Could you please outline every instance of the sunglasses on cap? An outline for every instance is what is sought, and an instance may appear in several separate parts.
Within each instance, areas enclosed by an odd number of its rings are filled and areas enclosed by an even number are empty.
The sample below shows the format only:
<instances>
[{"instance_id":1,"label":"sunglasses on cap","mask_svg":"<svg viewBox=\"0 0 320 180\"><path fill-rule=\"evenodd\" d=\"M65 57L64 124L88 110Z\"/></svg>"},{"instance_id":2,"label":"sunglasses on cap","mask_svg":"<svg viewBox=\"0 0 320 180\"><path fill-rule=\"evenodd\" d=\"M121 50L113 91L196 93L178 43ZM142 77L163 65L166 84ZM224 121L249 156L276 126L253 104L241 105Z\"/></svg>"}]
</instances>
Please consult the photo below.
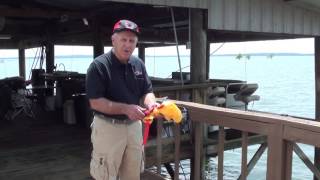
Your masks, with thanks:
<instances>
[{"instance_id":1,"label":"sunglasses on cap","mask_svg":"<svg viewBox=\"0 0 320 180\"><path fill-rule=\"evenodd\" d=\"M114 33L124 31L129 31L133 32L138 35L139 33L140 35L140 31L138 26L134 22L127 20L120 20L114 25L113 32Z\"/></svg>"}]
</instances>

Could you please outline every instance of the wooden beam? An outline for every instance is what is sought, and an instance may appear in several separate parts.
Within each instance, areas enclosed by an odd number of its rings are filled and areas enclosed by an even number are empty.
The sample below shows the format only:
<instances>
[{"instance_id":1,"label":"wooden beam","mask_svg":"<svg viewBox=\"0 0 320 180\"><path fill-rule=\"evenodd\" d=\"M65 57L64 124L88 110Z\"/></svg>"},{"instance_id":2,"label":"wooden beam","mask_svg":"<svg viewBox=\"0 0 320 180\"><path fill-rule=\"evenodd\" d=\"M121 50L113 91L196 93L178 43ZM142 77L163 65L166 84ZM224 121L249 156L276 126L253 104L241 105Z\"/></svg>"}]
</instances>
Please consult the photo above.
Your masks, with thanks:
<instances>
[{"instance_id":1,"label":"wooden beam","mask_svg":"<svg viewBox=\"0 0 320 180\"><path fill-rule=\"evenodd\" d=\"M144 45L140 44L138 46L138 56L144 63L145 61L145 49Z\"/></svg>"},{"instance_id":2,"label":"wooden beam","mask_svg":"<svg viewBox=\"0 0 320 180\"><path fill-rule=\"evenodd\" d=\"M204 11L199 9L190 9L191 37L191 69L190 67L191 73L191 83L202 83L206 81L206 30L203 25L204 19ZM193 170L194 174L192 174L192 178L196 180L197 179L204 179L204 163L203 144L204 137L203 134L203 128L204 128L202 123L195 123L195 132L194 136L195 142L194 148L195 148L194 154L195 152L194 161L190 162L195 164L191 167L195 168ZM204 103L205 95L204 90L200 90L194 89L192 95L193 102Z\"/></svg>"},{"instance_id":3,"label":"wooden beam","mask_svg":"<svg viewBox=\"0 0 320 180\"><path fill-rule=\"evenodd\" d=\"M159 118L158 120L157 118L157 139L156 137L157 145L156 151L157 165L157 173L160 174L161 174L162 154L163 154L162 151L162 137L163 123L163 119Z\"/></svg>"},{"instance_id":4,"label":"wooden beam","mask_svg":"<svg viewBox=\"0 0 320 180\"><path fill-rule=\"evenodd\" d=\"M78 18L87 17L90 15L89 14L81 12L62 11L49 9L31 8L33 7L23 8L16 8L0 7L0 16L8 17L12 17L19 18L17 17L26 18L37 18L41 19L56 18Z\"/></svg>"},{"instance_id":5,"label":"wooden beam","mask_svg":"<svg viewBox=\"0 0 320 180\"><path fill-rule=\"evenodd\" d=\"M310 170L314 175L317 179L320 179L320 173L318 169L316 168L308 157L301 149L296 143L293 143L293 149L294 151L298 156Z\"/></svg>"},{"instance_id":6,"label":"wooden beam","mask_svg":"<svg viewBox=\"0 0 320 180\"><path fill-rule=\"evenodd\" d=\"M45 47L46 53L46 72L48 73L52 73L54 69L54 44L51 42L47 42L45 46L46 48Z\"/></svg>"},{"instance_id":7,"label":"wooden beam","mask_svg":"<svg viewBox=\"0 0 320 180\"><path fill-rule=\"evenodd\" d=\"M223 126L219 126L219 129L218 144L219 142L218 147L218 180L223 180L224 160L224 152L225 136L225 131Z\"/></svg>"},{"instance_id":8,"label":"wooden beam","mask_svg":"<svg viewBox=\"0 0 320 180\"><path fill-rule=\"evenodd\" d=\"M174 160L175 166L174 175L174 179L177 180L179 179L179 172L180 156L180 149L181 137L180 132L181 134L180 125L181 124L175 124L174 128L175 136L175 162Z\"/></svg>"},{"instance_id":9,"label":"wooden beam","mask_svg":"<svg viewBox=\"0 0 320 180\"><path fill-rule=\"evenodd\" d=\"M26 78L26 74L25 59L25 49L23 48L19 48L18 52L19 50L19 76L24 78L25 80Z\"/></svg>"},{"instance_id":10,"label":"wooden beam","mask_svg":"<svg viewBox=\"0 0 320 180\"><path fill-rule=\"evenodd\" d=\"M251 160L249 161L247 169L248 173L249 175L250 173L258 161L260 159L262 155L265 151L267 147L267 143L265 142L263 143L262 143L256 152L253 156Z\"/></svg>"},{"instance_id":11,"label":"wooden beam","mask_svg":"<svg viewBox=\"0 0 320 180\"><path fill-rule=\"evenodd\" d=\"M242 180L246 180L247 174L248 176L247 167L247 162L248 146L248 132L242 132L242 154L241 163L242 161L241 166L241 175L240 179Z\"/></svg>"},{"instance_id":12,"label":"wooden beam","mask_svg":"<svg viewBox=\"0 0 320 180\"><path fill-rule=\"evenodd\" d=\"M315 119L316 121L320 121L320 37L315 37L314 40L315 62ZM314 159L315 165L318 170L320 170L320 148L318 147L319 148L315 148L315 152ZM318 180L317 179L314 175L314 180Z\"/></svg>"},{"instance_id":13,"label":"wooden beam","mask_svg":"<svg viewBox=\"0 0 320 180\"><path fill-rule=\"evenodd\" d=\"M101 29L100 25L96 19L93 23L93 34L92 32L93 40L93 52L94 50L93 54L94 58L95 58L103 54L104 52L103 35L102 37Z\"/></svg>"}]
</instances>

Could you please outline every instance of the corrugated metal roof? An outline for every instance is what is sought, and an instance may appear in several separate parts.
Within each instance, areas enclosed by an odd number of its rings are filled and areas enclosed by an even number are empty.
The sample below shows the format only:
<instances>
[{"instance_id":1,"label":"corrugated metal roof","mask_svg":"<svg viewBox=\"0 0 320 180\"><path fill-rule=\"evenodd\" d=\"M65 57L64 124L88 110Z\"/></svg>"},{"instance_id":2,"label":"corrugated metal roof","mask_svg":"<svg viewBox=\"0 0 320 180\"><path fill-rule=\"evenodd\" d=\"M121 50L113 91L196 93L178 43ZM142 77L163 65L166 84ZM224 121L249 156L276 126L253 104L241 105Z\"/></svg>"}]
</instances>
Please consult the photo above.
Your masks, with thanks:
<instances>
[{"instance_id":1,"label":"corrugated metal roof","mask_svg":"<svg viewBox=\"0 0 320 180\"><path fill-rule=\"evenodd\" d=\"M208 1L211 1L209 0L102 0L105 1L124 2L136 3L153 5L168 6L180 7L197 8L207 9L208 5Z\"/></svg>"},{"instance_id":2,"label":"corrugated metal roof","mask_svg":"<svg viewBox=\"0 0 320 180\"><path fill-rule=\"evenodd\" d=\"M256 0L252 1L248 0L212 0L209 1L208 20L209 29L251 32L276 33L281 34L292 34L301 35L320 36L320 12L310 10L303 7L298 7L286 2L282 0Z\"/></svg>"}]
</instances>

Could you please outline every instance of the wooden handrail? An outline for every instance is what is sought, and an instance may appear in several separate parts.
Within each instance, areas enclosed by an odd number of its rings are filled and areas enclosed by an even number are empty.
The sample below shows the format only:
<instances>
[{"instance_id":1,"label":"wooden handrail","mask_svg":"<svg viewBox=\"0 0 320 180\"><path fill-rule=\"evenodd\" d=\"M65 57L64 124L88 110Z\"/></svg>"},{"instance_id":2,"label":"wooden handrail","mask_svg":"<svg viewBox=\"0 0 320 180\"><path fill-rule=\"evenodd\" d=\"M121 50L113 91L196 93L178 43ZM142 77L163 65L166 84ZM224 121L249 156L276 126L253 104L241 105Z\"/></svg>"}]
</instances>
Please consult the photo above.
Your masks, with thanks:
<instances>
[{"instance_id":1,"label":"wooden handrail","mask_svg":"<svg viewBox=\"0 0 320 180\"><path fill-rule=\"evenodd\" d=\"M190 102L177 101L177 104L184 106L188 109L190 120L201 124L206 123L216 125L223 127L228 127L246 132L261 134L267 136L268 151L267 168L267 180L291 180L292 152L292 143L298 142L315 146L320 148L320 122L310 121L296 118L264 113L244 111L224 108L201 104ZM200 172L199 168L201 167L197 166L193 170L196 175ZM195 159L201 158L201 155L195 153ZM248 167L243 167L242 173L246 172ZM219 170L218 179L221 179L221 170ZM195 139L195 145L197 141L202 141L202 139ZM224 154L219 151L219 155ZM246 154L242 156L246 159ZM219 157L219 159L223 159L223 157ZM242 163L246 165L246 161ZM219 144L220 147L224 146ZM245 154L246 150L243 151Z\"/></svg>"}]
</instances>

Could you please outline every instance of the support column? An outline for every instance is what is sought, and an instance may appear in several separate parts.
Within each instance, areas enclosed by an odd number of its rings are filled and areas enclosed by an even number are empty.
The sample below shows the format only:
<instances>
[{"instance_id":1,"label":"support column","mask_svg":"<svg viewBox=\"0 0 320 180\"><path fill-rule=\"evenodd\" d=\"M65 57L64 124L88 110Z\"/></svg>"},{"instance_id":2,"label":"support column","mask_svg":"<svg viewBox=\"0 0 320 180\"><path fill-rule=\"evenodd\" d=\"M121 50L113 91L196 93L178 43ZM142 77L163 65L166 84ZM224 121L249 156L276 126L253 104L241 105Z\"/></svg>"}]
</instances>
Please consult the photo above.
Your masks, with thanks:
<instances>
[{"instance_id":1,"label":"support column","mask_svg":"<svg viewBox=\"0 0 320 180\"><path fill-rule=\"evenodd\" d=\"M46 58L46 72L48 73L52 73L54 69L54 44L51 42L47 42L45 46Z\"/></svg>"},{"instance_id":2,"label":"support column","mask_svg":"<svg viewBox=\"0 0 320 180\"><path fill-rule=\"evenodd\" d=\"M54 67L55 69L54 62L54 55L55 57L54 48L54 43L52 42L47 42L45 46L46 48L45 47L46 57L46 73L53 73ZM52 87L54 85L54 81L47 81L47 86ZM49 93L48 91L48 95L51 95L51 97L54 93L53 88Z\"/></svg>"},{"instance_id":3,"label":"support column","mask_svg":"<svg viewBox=\"0 0 320 180\"><path fill-rule=\"evenodd\" d=\"M320 121L320 37L317 37L313 40L315 41L314 45L315 57L315 119L316 121ZM320 148L318 148L316 147L315 149L314 164L317 169L320 170ZM319 180L315 177L314 175L314 180Z\"/></svg>"},{"instance_id":4,"label":"support column","mask_svg":"<svg viewBox=\"0 0 320 180\"><path fill-rule=\"evenodd\" d=\"M138 48L138 56L145 64L145 46L141 44L140 44Z\"/></svg>"},{"instance_id":5,"label":"support column","mask_svg":"<svg viewBox=\"0 0 320 180\"><path fill-rule=\"evenodd\" d=\"M26 74L25 59L25 49L23 48L19 48L18 52L19 50L19 76L24 78L25 80L26 78Z\"/></svg>"},{"instance_id":6,"label":"support column","mask_svg":"<svg viewBox=\"0 0 320 180\"><path fill-rule=\"evenodd\" d=\"M103 54L104 54L104 46L103 41L100 24L98 21L99 20L94 20L93 25L93 52L94 50L93 54L94 58L95 58Z\"/></svg>"},{"instance_id":7,"label":"support column","mask_svg":"<svg viewBox=\"0 0 320 180\"><path fill-rule=\"evenodd\" d=\"M204 11L200 9L191 9L190 17L191 19L191 69L191 83L202 83L206 81L206 49L207 43L206 45L207 40L206 29L204 29ZM195 123L194 128L195 126L194 142L195 142L194 147L194 158L192 162L192 166L193 170L191 176L191 178L195 180L198 179L204 179L203 144L203 125L200 123ZM204 90L194 90L192 96L194 102L200 103L204 103L205 95Z\"/></svg>"},{"instance_id":8,"label":"support column","mask_svg":"<svg viewBox=\"0 0 320 180\"><path fill-rule=\"evenodd\" d=\"M207 48L206 53L206 79L209 80L210 78L210 42L207 41L206 45L207 44L206 50Z\"/></svg>"}]
</instances>

